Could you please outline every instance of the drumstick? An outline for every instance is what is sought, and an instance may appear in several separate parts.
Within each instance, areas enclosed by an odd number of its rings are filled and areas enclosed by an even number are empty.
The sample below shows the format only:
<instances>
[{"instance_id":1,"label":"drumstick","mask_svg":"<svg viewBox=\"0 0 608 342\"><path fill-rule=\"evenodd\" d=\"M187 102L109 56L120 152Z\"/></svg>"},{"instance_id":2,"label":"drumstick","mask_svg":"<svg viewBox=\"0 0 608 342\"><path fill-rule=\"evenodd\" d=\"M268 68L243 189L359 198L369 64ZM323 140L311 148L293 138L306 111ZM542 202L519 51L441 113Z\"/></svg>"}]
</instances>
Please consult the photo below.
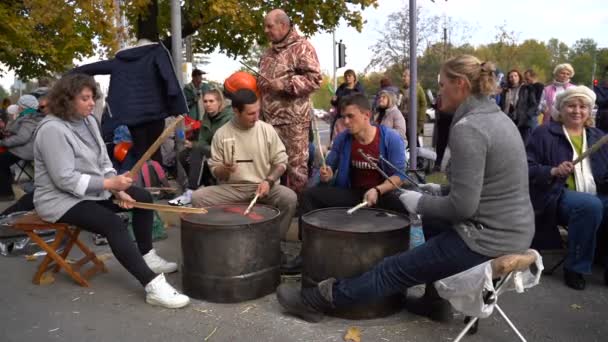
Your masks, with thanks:
<instances>
[{"instance_id":1,"label":"drumstick","mask_svg":"<svg viewBox=\"0 0 608 342\"><path fill-rule=\"evenodd\" d=\"M153 210L159 211L179 213L202 214L206 214L207 210L203 208L178 207L174 206L164 205L151 203L135 202L131 202L135 208ZM113 203L119 205L120 201L118 200L114 200Z\"/></svg>"},{"instance_id":2,"label":"drumstick","mask_svg":"<svg viewBox=\"0 0 608 342\"><path fill-rule=\"evenodd\" d=\"M348 210L347 213L349 215L353 214L354 212L366 206L367 206L368 202L366 201L364 201L354 207Z\"/></svg>"},{"instance_id":3,"label":"drumstick","mask_svg":"<svg viewBox=\"0 0 608 342\"><path fill-rule=\"evenodd\" d=\"M249 213L255 204L259 196L257 193L244 212L243 215L245 215L249 214Z\"/></svg>"},{"instance_id":4,"label":"drumstick","mask_svg":"<svg viewBox=\"0 0 608 342\"><path fill-rule=\"evenodd\" d=\"M270 81L265 77L259 73L259 72L252 68L248 65L241 61L238 62L241 64L247 69L253 73L257 76L263 79L267 82L270 83Z\"/></svg>"},{"instance_id":5,"label":"drumstick","mask_svg":"<svg viewBox=\"0 0 608 342\"><path fill-rule=\"evenodd\" d=\"M358 149L359 154L373 167L388 181L397 189L401 188L391 179L390 178L375 162L371 160L371 159L368 155L364 153L362 149Z\"/></svg>"},{"instance_id":6,"label":"drumstick","mask_svg":"<svg viewBox=\"0 0 608 342\"><path fill-rule=\"evenodd\" d=\"M313 129L317 142L321 159L322 168L323 167L327 166L326 165L325 157L323 153L320 137L315 117L312 120L313 125Z\"/></svg>"},{"instance_id":7,"label":"drumstick","mask_svg":"<svg viewBox=\"0 0 608 342\"><path fill-rule=\"evenodd\" d=\"M380 161L384 162L396 172L400 174L402 176L417 188L420 190L422 190L417 182L412 178L406 174L406 173L399 169L393 164L387 160L381 155L379 157Z\"/></svg>"},{"instance_id":8,"label":"drumstick","mask_svg":"<svg viewBox=\"0 0 608 342\"><path fill-rule=\"evenodd\" d=\"M592 145L593 146L581 154L578 158L573 161L574 166L575 165L580 162L585 158L594 153L602 146L608 142L608 135L604 135L603 137L599 139L596 143Z\"/></svg>"},{"instance_id":9,"label":"drumstick","mask_svg":"<svg viewBox=\"0 0 608 342\"><path fill-rule=\"evenodd\" d=\"M169 136L176 128L179 123L184 120L184 116L180 114L175 121L168 126L156 140L148 149L136 163L133 167L129 172L131 177L135 177L141 169L143 165L147 160L151 158L161 145Z\"/></svg>"},{"instance_id":10,"label":"drumstick","mask_svg":"<svg viewBox=\"0 0 608 342\"><path fill-rule=\"evenodd\" d=\"M161 191L176 192L177 190L177 188L169 187L145 187L144 189L151 192L154 191Z\"/></svg>"}]
</instances>

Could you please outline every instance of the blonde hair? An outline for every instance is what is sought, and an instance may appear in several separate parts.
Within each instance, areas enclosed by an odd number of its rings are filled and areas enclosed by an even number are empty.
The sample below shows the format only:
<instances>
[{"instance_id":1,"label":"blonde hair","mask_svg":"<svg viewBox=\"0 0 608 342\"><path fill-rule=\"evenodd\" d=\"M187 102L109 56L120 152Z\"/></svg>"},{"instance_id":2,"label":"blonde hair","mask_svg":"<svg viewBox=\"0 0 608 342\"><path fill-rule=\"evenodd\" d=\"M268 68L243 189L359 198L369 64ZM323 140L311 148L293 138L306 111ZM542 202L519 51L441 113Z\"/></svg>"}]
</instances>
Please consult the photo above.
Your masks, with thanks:
<instances>
[{"instance_id":1,"label":"blonde hair","mask_svg":"<svg viewBox=\"0 0 608 342\"><path fill-rule=\"evenodd\" d=\"M441 69L442 71L449 79L454 80L459 78L465 80L469 86L472 94L492 95L496 93L497 88L496 77L496 70L495 65L491 62L482 62L476 57L469 55L461 55L452 58L445 62Z\"/></svg>"},{"instance_id":2,"label":"blonde hair","mask_svg":"<svg viewBox=\"0 0 608 342\"><path fill-rule=\"evenodd\" d=\"M388 100L388 104L386 108L390 108L396 105L396 101L397 102L395 94L393 92L385 91L387 90L383 90L378 93L378 98L380 98L382 96L386 96Z\"/></svg>"},{"instance_id":3,"label":"blonde hair","mask_svg":"<svg viewBox=\"0 0 608 342\"><path fill-rule=\"evenodd\" d=\"M218 112L222 112L225 106L225 100L221 90L218 90L220 89L214 87L205 91L204 90L203 97L208 94L212 95L215 95L216 99L219 103Z\"/></svg>"},{"instance_id":4,"label":"blonde hair","mask_svg":"<svg viewBox=\"0 0 608 342\"><path fill-rule=\"evenodd\" d=\"M553 72L553 76L556 76L561 70L565 69L569 71L571 75L569 76L572 77L573 77L575 73L573 68L571 64L567 63L561 63L563 64L559 64L554 68Z\"/></svg>"},{"instance_id":5,"label":"blonde hair","mask_svg":"<svg viewBox=\"0 0 608 342\"><path fill-rule=\"evenodd\" d=\"M592 110L593 106L588 106L589 115L587 119L584 123L584 127L593 127L594 125L594 120L591 114L592 114ZM566 103L577 100L580 100L587 104L588 104L588 101L582 96L576 96L564 101L564 105L561 107L564 108ZM553 118L554 119L558 122L563 123L562 115L562 111L561 108Z\"/></svg>"}]
</instances>

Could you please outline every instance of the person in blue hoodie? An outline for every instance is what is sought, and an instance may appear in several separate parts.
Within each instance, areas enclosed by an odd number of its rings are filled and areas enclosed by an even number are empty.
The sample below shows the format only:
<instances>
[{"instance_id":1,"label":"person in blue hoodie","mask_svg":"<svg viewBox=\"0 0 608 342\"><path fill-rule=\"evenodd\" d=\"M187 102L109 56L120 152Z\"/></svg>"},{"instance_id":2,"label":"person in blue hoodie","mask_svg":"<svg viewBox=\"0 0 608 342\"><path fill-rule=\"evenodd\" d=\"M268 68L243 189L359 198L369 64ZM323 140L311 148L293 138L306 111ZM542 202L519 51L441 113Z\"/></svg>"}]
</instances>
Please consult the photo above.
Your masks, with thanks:
<instances>
[{"instance_id":1,"label":"person in blue hoodie","mask_svg":"<svg viewBox=\"0 0 608 342\"><path fill-rule=\"evenodd\" d=\"M363 201L367 201L367 206L380 208L398 212L407 213L398 197L394 184L399 186L405 179L394 170L383 163L379 163L384 172L390 177L390 181L385 179L377 170L364 159L359 151L363 152L373 158L378 159L381 155L400 170L405 170L405 163L404 142L400 135L394 130L381 125L373 125L370 120L372 114L369 102L365 95L356 93L343 98L341 102L341 112L347 129L336 137L326 160L326 166L320 168L320 180L322 184L316 187L309 188L302 193L299 204L299 214L303 215L315 209L331 207L352 207ZM298 256L282 265L283 274L297 273L300 269L302 264L302 257ZM333 180L333 186L326 186Z\"/></svg>"},{"instance_id":2,"label":"person in blue hoodie","mask_svg":"<svg viewBox=\"0 0 608 342\"><path fill-rule=\"evenodd\" d=\"M110 84L107 99L107 114L102 121L103 136L111 135L114 129L120 125L127 125L133 137L133 145L132 150L135 158L139 159L161 134L165 126L165 118L171 115L176 115L188 113L188 108L183 91L177 79L169 51L165 47L162 43L154 43L141 38L137 46L124 49L118 52L114 59L92 63L75 68L71 72L92 75L111 75ZM162 158L159 150L151 158L162 164Z\"/></svg>"}]
</instances>

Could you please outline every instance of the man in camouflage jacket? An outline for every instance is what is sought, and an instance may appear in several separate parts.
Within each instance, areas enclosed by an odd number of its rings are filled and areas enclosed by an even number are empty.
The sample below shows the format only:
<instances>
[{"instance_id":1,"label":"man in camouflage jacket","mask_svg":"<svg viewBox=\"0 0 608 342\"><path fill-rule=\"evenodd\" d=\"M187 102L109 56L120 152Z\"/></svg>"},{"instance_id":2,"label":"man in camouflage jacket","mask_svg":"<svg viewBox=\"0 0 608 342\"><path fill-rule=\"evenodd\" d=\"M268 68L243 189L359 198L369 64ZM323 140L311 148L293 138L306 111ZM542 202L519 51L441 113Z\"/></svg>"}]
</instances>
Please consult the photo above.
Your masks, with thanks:
<instances>
[{"instance_id":1,"label":"man in camouflage jacket","mask_svg":"<svg viewBox=\"0 0 608 342\"><path fill-rule=\"evenodd\" d=\"M264 18L265 32L272 44L260 59L259 66L260 76L257 81L262 100L262 119L274 127L285 145L288 156L287 186L298 193L302 191L306 185L308 177L308 168L307 163L309 155L308 142L311 106L310 96L315 90L319 89L322 79L319 63L315 49L304 37L300 36L292 26L289 18L283 10L275 9Z\"/></svg>"}]
</instances>

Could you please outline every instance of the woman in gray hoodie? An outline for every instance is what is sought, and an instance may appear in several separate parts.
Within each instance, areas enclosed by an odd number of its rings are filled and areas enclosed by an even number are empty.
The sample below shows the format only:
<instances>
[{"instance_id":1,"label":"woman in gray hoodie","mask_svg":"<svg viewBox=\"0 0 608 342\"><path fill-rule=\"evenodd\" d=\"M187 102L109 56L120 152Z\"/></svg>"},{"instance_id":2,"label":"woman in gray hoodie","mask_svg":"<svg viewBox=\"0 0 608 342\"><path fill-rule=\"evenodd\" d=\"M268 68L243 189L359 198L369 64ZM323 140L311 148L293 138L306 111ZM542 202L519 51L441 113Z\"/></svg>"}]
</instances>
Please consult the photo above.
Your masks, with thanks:
<instances>
[{"instance_id":1,"label":"woman in gray hoodie","mask_svg":"<svg viewBox=\"0 0 608 342\"><path fill-rule=\"evenodd\" d=\"M403 292L412 286L426 283L425 295L420 299L408 302L408 310L438 321L448 321L452 316L449 302L439 297L433 283L476 266L490 259L507 254L524 252L530 245L534 232L534 215L529 196L526 154L517 128L489 97L496 92L495 69L491 63L482 63L473 56L463 55L448 60L442 67L440 81L442 100L441 111L455 112L450 131L448 147L451 151L451 163L448 167L449 186L430 184L423 186L427 193L403 190L399 198L409 212L422 215L424 232L427 242L411 250L386 258L361 276L345 279L329 278L319 283L317 287L299 289L287 284L280 285L277 290L278 302L290 313L312 322L320 321L325 313L337 307L342 308Z\"/></svg>"},{"instance_id":2,"label":"woman in gray hoodie","mask_svg":"<svg viewBox=\"0 0 608 342\"><path fill-rule=\"evenodd\" d=\"M179 308L189 304L189 298L177 292L165 279L163 273L175 272L178 266L159 257L152 246L152 234L153 212L140 209L133 209L133 201L152 202L151 194L143 189L132 186L133 180L127 175L117 175L109 158L95 118L91 114L98 96L94 78L83 74L69 74L60 79L50 91L48 104L51 112L38 126L34 145L35 177L34 205L39 216L46 221L66 223L106 237L115 257L145 288L147 303L171 308ZM137 244L132 243L125 222L114 213L132 209L133 217L133 229Z\"/></svg>"}]
</instances>

